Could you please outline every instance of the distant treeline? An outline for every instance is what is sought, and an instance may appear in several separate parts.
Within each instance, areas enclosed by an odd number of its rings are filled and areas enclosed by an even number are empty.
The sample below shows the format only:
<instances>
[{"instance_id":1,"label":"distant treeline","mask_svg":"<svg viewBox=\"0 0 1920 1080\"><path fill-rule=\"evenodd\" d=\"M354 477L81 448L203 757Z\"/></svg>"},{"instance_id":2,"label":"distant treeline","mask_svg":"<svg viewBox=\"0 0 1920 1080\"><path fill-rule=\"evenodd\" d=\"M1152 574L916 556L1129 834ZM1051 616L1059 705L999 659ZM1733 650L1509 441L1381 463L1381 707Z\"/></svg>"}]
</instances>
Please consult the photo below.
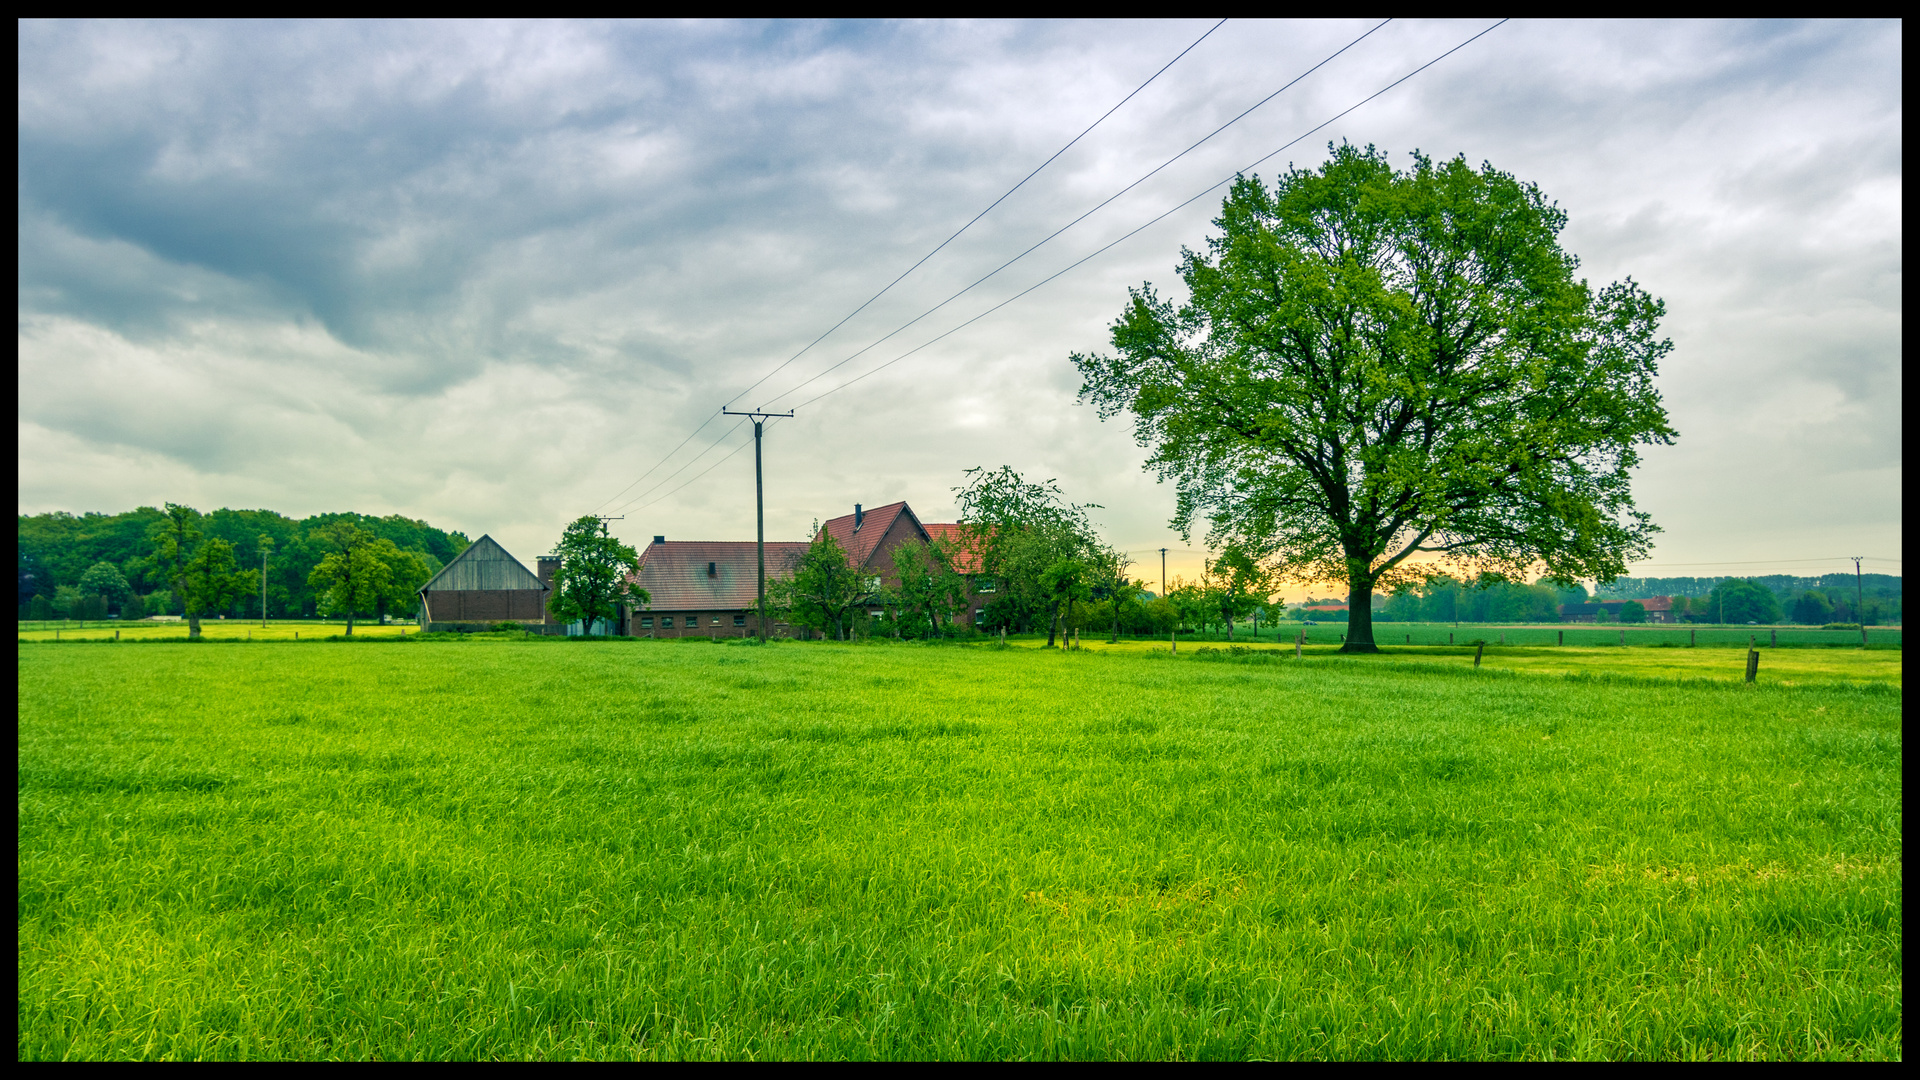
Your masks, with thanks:
<instances>
[{"instance_id":1,"label":"distant treeline","mask_svg":"<svg viewBox=\"0 0 1920 1080\"><path fill-rule=\"evenodd\" d=\"M182 605L163 583L148 530L164 516L157 508L145 507L117 514L54 512L17 518L20 618L99 618L149 614L179 614ZM434 573L470 542L464 534L436 529L426 522L395 515L380 517L350 513L318 514L298 521L269 510L217 510L205 515L199 523L206 537L228 541L241 568L251 568L257 586L220 615L260 618L261 597L257 585L263 536L273 540L266 571L266 606L269 617L301 617L315 615L318 596L307 580L328 550L318 534L327 527L347 520L420 557ZM415 601L393 600L386 613L411 617Z\"/></svg>"},{"instance_id":2,"label":"distant treeline","mask_svg":"<svg viewBox=\"0 0 1920 1080\"><path fill-rule=\"evenodd\" d=\"M1660 595L1706 599L1727 591L1727 583L1745 582L1769 592L1781 618L1756 621L1790 621L1811 625L1837 622L1879 625L1901 622L1901 577L1881 574L1856 575L1843 572L1809 577L1770 575L1741 578L1723 577L1623 578L1596 587L1597 599L1640 599ZM1765 598L1755 597L1756 606L1767 610Z\"/></svg>"}]
</instances>

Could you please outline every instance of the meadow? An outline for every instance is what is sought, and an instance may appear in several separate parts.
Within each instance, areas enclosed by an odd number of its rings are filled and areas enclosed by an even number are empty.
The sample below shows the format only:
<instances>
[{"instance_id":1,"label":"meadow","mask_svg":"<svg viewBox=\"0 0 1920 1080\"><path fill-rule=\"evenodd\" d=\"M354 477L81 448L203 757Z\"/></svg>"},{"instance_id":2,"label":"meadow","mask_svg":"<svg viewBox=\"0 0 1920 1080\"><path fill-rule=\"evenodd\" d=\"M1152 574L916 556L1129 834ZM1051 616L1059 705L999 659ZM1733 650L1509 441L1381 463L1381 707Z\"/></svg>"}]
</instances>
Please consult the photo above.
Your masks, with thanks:
<instances>
[{"instance_id":1,"label":"meadow","mask_svg":"<svg viewBox=\"0 0 1920 1080\"><path fill-rule=\"evenodd\" d=\"M1479 670L1464 647L1339 657L1331 633L1305 650L1124 643L1069 651L971 645L512 640L19 645L18 1049L21 1059L170 1058L1454 1058L1891 1059L1901 1051L1901 687L1897 650L1778 650L1745 685L1728 649L1488 648Z\"/></svg>"}]
</instances>

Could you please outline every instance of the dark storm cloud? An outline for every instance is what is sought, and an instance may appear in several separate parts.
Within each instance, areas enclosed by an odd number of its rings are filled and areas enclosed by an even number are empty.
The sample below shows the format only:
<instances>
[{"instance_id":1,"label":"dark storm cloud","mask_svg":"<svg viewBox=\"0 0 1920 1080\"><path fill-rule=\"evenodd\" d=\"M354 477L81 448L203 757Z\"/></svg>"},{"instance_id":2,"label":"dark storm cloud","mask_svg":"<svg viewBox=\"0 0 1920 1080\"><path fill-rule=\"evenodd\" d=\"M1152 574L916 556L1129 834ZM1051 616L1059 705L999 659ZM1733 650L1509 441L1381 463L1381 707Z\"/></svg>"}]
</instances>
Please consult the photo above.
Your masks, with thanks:
<instances>
[{"instance_id":1,"label":"dark storm cloud","mask_svg":"<svg viewBox=\"0 0 1920 1080\"><path fill-rule=\"evenodd\" d=\"M20 30L19 205L23 509L181 497L302 507L377 504L531 539L621 489L702 419L866 299L1199 34L1205 22L1164 24L24 23ZM1897 471L1899 436L1899 26L1886 23L1518 23L1513 23L1262 167L1313 166L1330 138L1491 162L1539 185L1571 214L1566 240L1596 284L1631 274L1667 300L1677 350L1662 378L1684 444L1645 469L1642 491L1673 542L1711 549L1727 531L1764 538L1770 525L1736 483L1755 431L1791 448L1805 486L1852 490L1862 465ZM1127 431L1073 408L1068 350L1099 349L1130 283L1177 291L1177 248L1202 244L1217 193L1058 282L815 408L780 435L811 451L776 513L789 533L864 489L939 504L961 467L1009 461L1111 506L1116 539L1161 543L1171 496L1142 479ZM1232 23L938 257L754 395L801 401L941 333L1279 145L1485 26L1485 22L1398 22L1000 278L829 376L818 374L1017 252L1360 34L1370 23ZM718 536L737 531L740 508L718 481L747 458L637 513Z\"/></svg>"}]
</instances>

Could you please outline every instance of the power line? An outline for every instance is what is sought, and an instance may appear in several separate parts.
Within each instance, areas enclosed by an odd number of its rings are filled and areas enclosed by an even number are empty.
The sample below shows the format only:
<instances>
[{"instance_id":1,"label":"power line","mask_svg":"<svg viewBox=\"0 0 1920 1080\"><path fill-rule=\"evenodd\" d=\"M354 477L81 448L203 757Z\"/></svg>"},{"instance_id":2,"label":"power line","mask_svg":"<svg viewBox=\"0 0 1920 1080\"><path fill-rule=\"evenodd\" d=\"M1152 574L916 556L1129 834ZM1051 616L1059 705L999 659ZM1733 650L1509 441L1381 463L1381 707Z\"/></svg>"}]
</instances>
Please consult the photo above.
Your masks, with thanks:
<instances>
[{"instance_id":1,"label":"power line","mask_svg":"<svg viewBox=\"0 0 1920 1080\"><path fill-rule=\"evenodd\" d=\"M650 494L669 482L680 473L684 471L721 444L729 436L734 432L740 429L744 421L736 423L732 428L731 427L712 443L700 452L683 464L680 468L669 474L653 486L627 502L618 508L621 512L636 508L633 505L644 499ZM696 428L694 434L696 434L706 426L705 422L698 428ZM687 440L683 440L682 446L692 439L693 435L690 435ZM628 490L639 483L637 479L634 484L630 484ZM603 502L602 506L606 506Z\"/></svg>"},{"instance_id":2,"label":"power line","mask_svg":"<svg viewBox=\"0 0 1920 1080\"><path fill-rule=\"evenodd\" d=\"M789 365L874 302L963 233L1069 149L1191 51L1228 20L1223 18L1139 86L982 211L835 325L753 384L734 397L744 396Z\"/></svg>"},{"instance_id":3,"label":"power line","mask_svg":"<svg viewBox=\"0 0 1920 1080\"><path fill-rule=\"evenodd\" d=\"M1076 136L941 243L828 330L734 397L743 396L789 365L889 291L902 280L944 248L1088 134L1190 52L1228 20L1224 17ZM601 508L620 498L668 460L703 430L715 417L709 416L689 436L621 491L601 504Z\"/></svg>"},{"instance_id":4,"label":"power line","mask_svg":"<svg viewBox=\"0 0 1920 1080\"><path fill-rule=\"evenodd\" d=\"M1384 87L1259 159L1150 220L1101 248L928 341L860 375L793 407L796 411L850 386L951 335L1073 270L1211 193L1217 189L1340 119L1482 37L1510 19L1503 19Z\"/></svg>"},{"instance_id":5,"label":"power line","mask_svg":"<svg viewBox=\"0 0 1920 1080\"><path fill-rule=\"evenodd\" d=\"M1016 263L1165 169L1309 76L1392 21L1384 20L1219 127L986 274L887 334L772 399L776 401L794 393L902 332Z\"/></svg>"}]
</instances>

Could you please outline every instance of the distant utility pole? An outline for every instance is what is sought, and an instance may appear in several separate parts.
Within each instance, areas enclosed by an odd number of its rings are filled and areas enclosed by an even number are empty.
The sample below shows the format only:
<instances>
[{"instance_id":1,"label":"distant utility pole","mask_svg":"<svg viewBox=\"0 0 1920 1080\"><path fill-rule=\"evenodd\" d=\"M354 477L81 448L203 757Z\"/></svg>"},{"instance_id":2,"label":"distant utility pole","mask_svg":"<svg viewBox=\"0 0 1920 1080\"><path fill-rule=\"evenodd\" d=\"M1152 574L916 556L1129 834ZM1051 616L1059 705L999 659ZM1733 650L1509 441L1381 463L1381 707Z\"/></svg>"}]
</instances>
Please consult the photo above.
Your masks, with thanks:
<instances>
[{"instance_id":1,"label":"distant utility pole","mask_svg":"<svg viewBox=\"0 0 1920 1080\"><path fill-rule=\"evenodd\" d=\"M1856 618L1860 627L1863 649L1867 647L1867 633L1864 612L1863 587L1861 573L1861 563L1864 557L1851 557L1856 565Z\"/></svg>"},{"instance_id":2,"label":"distant utility pole","mask_svg":"<svg viewBox=\"0 0 1920 1080\"><path fill-rule=\"evenodd\" d=\"M764 518L762 440L764 420L773 417L793 418L794 412L778 414L759 411L735 412L723 409L723 415L745 416L752 419L755 442L757 543L758 572L757 597L759 612L759 636L761 644L765 644L768 638L768 622L764 549Z\"/></svg>"},{"instance_id":3,"label":"distant utility pole","mask_svg":"<svg viewBox=\"0 0 1920 1080\"><path fill-rule=\"evenodd\" d=\"M1164 547L1159 550L1162 560L1161 595L1163 598L1167 595L1166 572L1166 557L1168 549Z\"/></svg>"},{"instance_id":4,"label":"distant utility pole","mask_svg":"<svg viewBox=\"0 0 1920 1080\"><path fill-rule=\"evenodd\" d=\"M262 561L261 582L262 628L267 628L267 565L268 555L273 546L273 540L269 535L261 534L260 541Z\"/></svg>"}]
</instances>

